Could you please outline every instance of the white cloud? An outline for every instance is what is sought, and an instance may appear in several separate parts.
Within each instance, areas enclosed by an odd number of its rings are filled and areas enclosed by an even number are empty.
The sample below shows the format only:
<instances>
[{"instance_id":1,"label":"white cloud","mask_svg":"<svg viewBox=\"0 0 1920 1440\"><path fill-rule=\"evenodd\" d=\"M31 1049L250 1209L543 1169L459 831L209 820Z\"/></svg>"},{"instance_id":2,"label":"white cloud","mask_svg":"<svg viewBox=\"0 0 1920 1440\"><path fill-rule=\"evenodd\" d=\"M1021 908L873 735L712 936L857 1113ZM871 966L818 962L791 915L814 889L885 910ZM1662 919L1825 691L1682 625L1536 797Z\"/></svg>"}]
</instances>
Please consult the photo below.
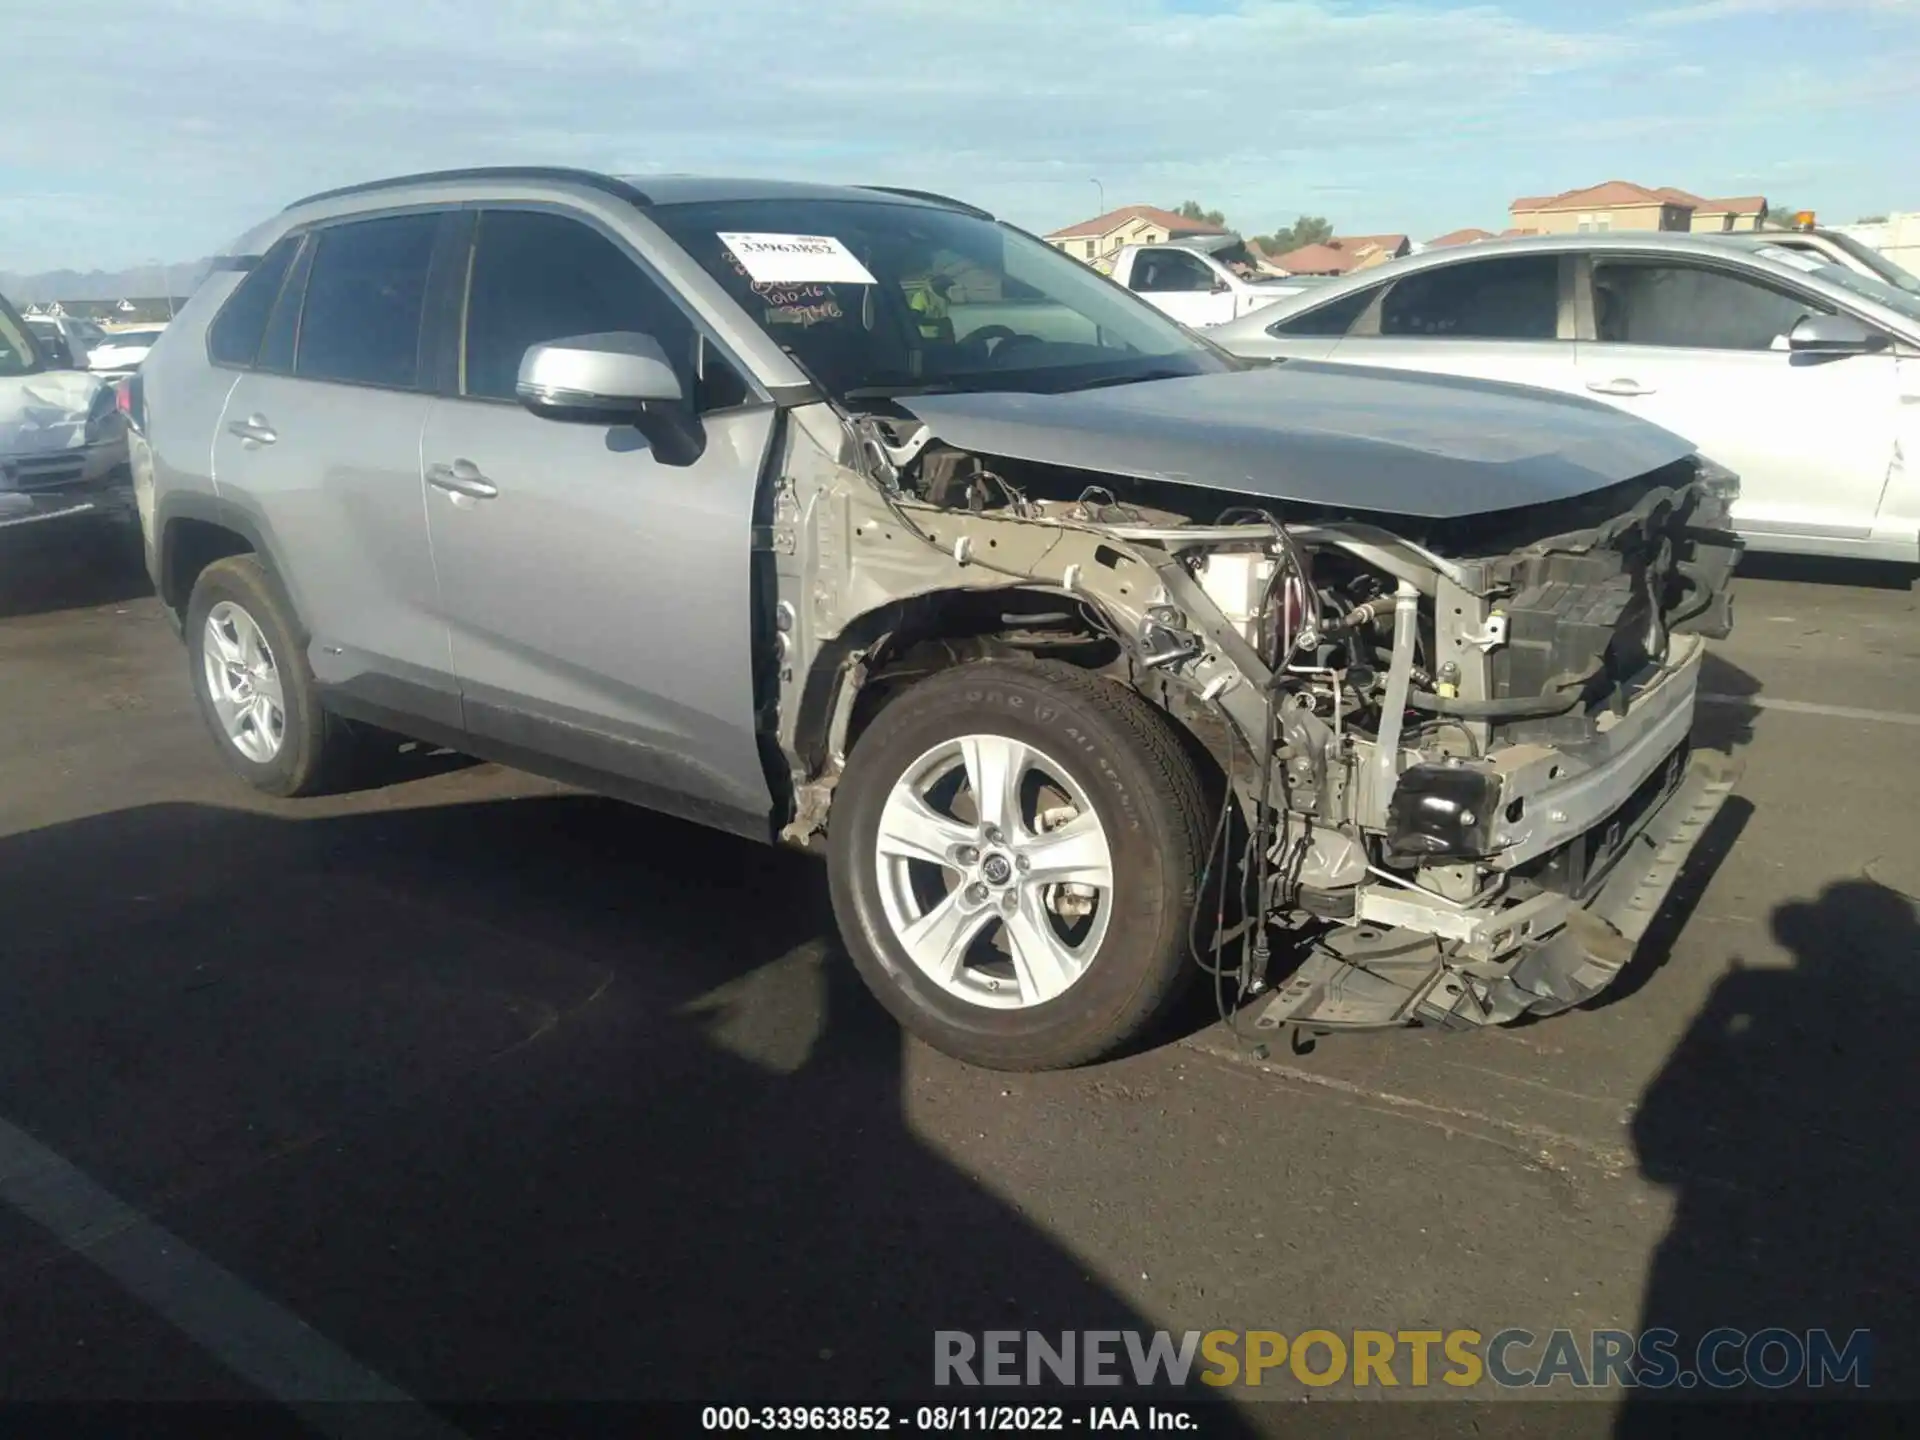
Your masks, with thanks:
<instances>
[{"instance_id":1,"label":"white cloud","mask_svg":"<svg viewBox=\"0 0 1920 1440\"><path fill-rule=\"evenodd\" d=\"M1251 0L1208 14L1153 0L1124 12L1103 0L973 0L963 7L918 0L838 0L802 8L786 0L544 0L345 0L308 6L284 0L107 0L89 7L85 104L73 104L72 76L56 66L16 67L9 123L0 133L0 175L93 177L135 237L68 225L71 212L0 216L0 244L9 264L114 261L160 245L207 249L302 192L379 174L456 164L552 161L632 169L702 170L917 184L962 193L1041 229L1092 212L1099 176L1109 204L1202 197L1250 225L1277 223L1306 203L1309 185L1351 180L1356 156L1373 152L1405 165L1451 130L1517 124L1549 103L1567 78L1603 72L1632 54L1633 42L1582 25L1529 20L1491 4L1347 4L1332 0ZM60 53L72 31L53 6L11 17L8 44L16 53Z\"/></svg>"},{"instance_id":2,"label":"white cloud","mask_svg":"<svg viewBox=\"0 0 1920 1440\"><path fill-rule=\"evenodd\" d=\"M1693 0L1689 3L1649 11L1639 17L1639 24L1656 27L1670 27L1713 23L1729 20L1790 13L1839 15L1851 13L1873 16L1904 16L1910 18L1920 15L1920 5L1914 0Z\"/></svg>"},{"instance_id":3,"label":"white cloud","mask_svg":"<svg viewBox=\"0 0 1920 1440\"><path fill-rule=\"evenodd\" d=\"M1192 0L812 0L265 0L96 0L87 7L85 81L61 65L14 66L0 142L0 265L15 270L206 254L299 194L377 175L472 163L568 163L639 172L686 170L915 185L958 193L1038 230L1083 217L1105 202L1203 200L1253 230L1323 209L1349 230L1436 232L1472 222L1496 228L1513 194L1556 191L1615 174L1717 191L1725 174L1792 146L1824 114L1874 113L1858 153L1896 179L1905 167L1873 158L1912 114L1913 45L1886 35L1888 17L1915 14L1916 0L1695 0L1639 14L1503 0L1211 0L1196 11ZM1728 43L1711 21L1786 10L1843 9L1881 32L1866 53L1786 83L1793 65ZM58 5L13 6L6 37L14 54L65 54L75 32Z\"/></svg>"}]
</instances>

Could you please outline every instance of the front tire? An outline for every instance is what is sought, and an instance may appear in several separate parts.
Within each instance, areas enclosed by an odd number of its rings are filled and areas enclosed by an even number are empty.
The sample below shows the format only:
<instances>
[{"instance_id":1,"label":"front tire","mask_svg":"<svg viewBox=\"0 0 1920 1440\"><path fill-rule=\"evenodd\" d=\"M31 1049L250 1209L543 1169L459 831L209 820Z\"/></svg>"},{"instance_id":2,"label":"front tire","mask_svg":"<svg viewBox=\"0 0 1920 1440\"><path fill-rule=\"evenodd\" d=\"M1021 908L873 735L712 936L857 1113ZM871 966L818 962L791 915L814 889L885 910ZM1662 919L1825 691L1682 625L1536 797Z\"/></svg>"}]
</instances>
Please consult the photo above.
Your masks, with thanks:
<instances>
[{"instance_id":1,"label":"front tire","mask_svg":"<svg viewBox=\"0 0 1920 1440\"><path fill-rule=\"evenodd\" d=\"M337 773L349 740L343 725L323 711L295 619L256 556L242 555L216 561L201 572L192 590L184 620L192 680L201 712L227 764L254 788L272 796L291 797L322 793Z\"/></svg>"},{"instance_id":2,"label":"front tire","mask_svg":"<svg viewBox=\"0 0 1920 1440\"><path fill-rule=\"evenodd\" d=\"M829 877L839 926L865 983L904 1026L945 1054L997 1070L1042 1070L1090 1063L1136 1041L1166 1015L1189 979L1187 936L1208 830L1209 807L1200 773L1168 722L1129 689L1064 664L987 661L960 666L922 681L887 706L860 737L838 788L829 828Z\"/></svg>"}]
</instances>

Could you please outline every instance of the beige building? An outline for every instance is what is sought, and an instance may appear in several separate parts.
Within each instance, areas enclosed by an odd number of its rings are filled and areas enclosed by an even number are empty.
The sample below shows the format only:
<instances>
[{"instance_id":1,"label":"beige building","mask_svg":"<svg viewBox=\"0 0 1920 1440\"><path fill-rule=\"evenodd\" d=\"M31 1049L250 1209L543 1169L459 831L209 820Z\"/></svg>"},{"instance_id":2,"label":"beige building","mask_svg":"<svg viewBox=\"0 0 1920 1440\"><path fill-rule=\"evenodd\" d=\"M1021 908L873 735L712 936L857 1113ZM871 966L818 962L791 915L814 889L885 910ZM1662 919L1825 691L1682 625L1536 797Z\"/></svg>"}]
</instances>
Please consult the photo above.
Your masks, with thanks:
<instances>
[{"instance_id":1,"label":"beige building","mask_svg":"<svg viewBox=\"0 0 1920 1440\"><path fill-rule=\"evenodd\" d=\"M1184 218L1176 213L1148 205L1130 205L1047 234L1043 239L1070 256L1101 269L1107 268L1118 251L1127 244L1156 244L1187 236L1211 236L1229 233L1223 227Z\"/></svg>"},{"instance_id":2,"label":"beige building","mask_svg":"<svg viewBox=\"0 0 1920 1440\"><path fill-rule=\"evenodd\" d=\"M1599 185L1543 197L1524 197L1511 202L1510 215L1513 229L1522 233L1554 234L1650 230L1690 232L1750 231L1758 228L1767 216L1766 198L1753 196L1707 199L1673 187L1646 187L1615 179Z\"/></svg>"}]
</instances>

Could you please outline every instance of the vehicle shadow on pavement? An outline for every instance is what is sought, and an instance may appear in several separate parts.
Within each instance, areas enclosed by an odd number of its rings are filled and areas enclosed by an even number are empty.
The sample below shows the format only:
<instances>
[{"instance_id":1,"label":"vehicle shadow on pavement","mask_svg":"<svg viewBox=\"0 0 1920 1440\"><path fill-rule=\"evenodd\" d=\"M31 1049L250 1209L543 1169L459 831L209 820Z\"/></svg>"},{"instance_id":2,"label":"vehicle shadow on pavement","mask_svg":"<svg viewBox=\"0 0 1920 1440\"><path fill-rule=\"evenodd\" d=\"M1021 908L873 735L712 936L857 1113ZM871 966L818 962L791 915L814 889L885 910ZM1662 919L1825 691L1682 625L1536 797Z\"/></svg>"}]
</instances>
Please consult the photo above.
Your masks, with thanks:
<instances>
[{"instance_id":1,"label":"vehicle shadow on pavement","mask_svg":"<svg viewBox=\"0 0 1920 1440\"><path fill-rule=\"evenodd\" d=\"M1920 913L1913 898L1866 878L1831 884L1817 899L1782 904L1772 914L1773 935L1791 957L1787 967L1757 968L1733 961L1640 1101L1631 1131L1642 1172L1674 1192L1675 1217L1649 1269L1639 1327L1675 1330L1679 1369L1693 1370L1697 1343L1717 1327L1731 1327L1751 1335L1775 1326L1803 1337L1824 1328L1842 1351L1855 1329L1873 1336L1869 1398L1914 1398L1920 1391L1911 1338L1920 1331L1920 1253L1913 1236L1920 1159L1912 1140L1920 1126ZM1692 1387L1633 1391L1616 1419L1620 1436L1675 1433L1662 1402L1682 1396L1761 1396L1768 1390L1715 1391L1703 1380ZM1799 1398L1860 1399L1853 1385L1837 1380L1816 1391L1799 1384L1786 1392ZM1759 1365L1784 1369L1790 1353L1775 1346ZM1737 1344L1718 1355L1724 1367L1743 1364Z\"/></svg>"},{"instance_id":2,"label":"vehicle shadow on pavement","mask_svg":"<svg viewBox=\"0 0 1920 1440\"><path fill-rule=\"evenodd\" d=\"M929 1394L936 1331L1150 1329L1089 1267L915 1133L907 1109L988 1125L951 1081L935 1086L837 951L818 863L593 798L562 795L298 821L186 803L136 808L0 838L0 1114L404 1391L428 1401L660 1399L844 1403ZM188 1365L163 1321L120 1298L108 1306L91 1267L0 1203L0 1287L12 1319L0 1398L228 1398L247 1390L211 1364ZM1034 1392L947 1391L955 1404L1032 1399ZM1250 1433L1224 1409L1205 1433Z\"/></svg>"},{"instance_id":3,"label":"vehicle shadow on pavement","mask_svg":"<svg viewBox=\"0 0 1920 1440\"><path fill-rule=\"evenodd\" d=\"M1754 702L1763 689L1760 679L1711 650L1703 657L1698 684L1698 700L1691 739L1694 745L1736 754L1752 742L1760 709Z\"/></svg>"},{"instance_id":4,"label":"vehicle shadow on pavement","mask_svg":"<svg viewBox=\"0 0 1920 1440\"><path fill-rule=\"evenodd\" d=\"M53 521L0 532L0 620L129 602L152 595L153 588L144 568L138 531L128 526L86 522Z\"/></svg>"}]
</instances>

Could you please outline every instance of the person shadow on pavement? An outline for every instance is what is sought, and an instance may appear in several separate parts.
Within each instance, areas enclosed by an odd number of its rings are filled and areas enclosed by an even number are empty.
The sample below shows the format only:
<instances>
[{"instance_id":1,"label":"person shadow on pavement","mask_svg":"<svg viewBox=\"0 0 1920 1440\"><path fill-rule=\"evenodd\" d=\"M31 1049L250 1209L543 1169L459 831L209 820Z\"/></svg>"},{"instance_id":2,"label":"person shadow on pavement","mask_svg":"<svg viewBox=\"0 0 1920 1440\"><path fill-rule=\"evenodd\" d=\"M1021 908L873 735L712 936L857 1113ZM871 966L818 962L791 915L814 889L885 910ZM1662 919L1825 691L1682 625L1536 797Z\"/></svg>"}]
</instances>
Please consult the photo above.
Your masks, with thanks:
<instances>
[{"instance_id":1,"label":"person shadow on pavement","mask_svg":"<svg viewBox=\"0 0 1920 1440\"><path fill-rule=\"evenodd\" d=\"M1920 1332L1920 1246L1913 1237L1920 1189L1920 907L1907 895L1864 877L1831 884L1817 899L1785 903L1772 912L1772 933L1791 959L1784 968L1733 961L1640 1101L1631 1131L1644 1175L1673 1190L1674 1217L1649 1269L1639 1326L1676 1331L1672 1384L1629 1390L1614 1431L1622 1437L1673 1433L1674 1399L1913 1399L1920 1391L1912 1338ZM1859 1373L1868 1389L1832 1374L1820 1389L1791 1362L1810 1331L1823 1330L1843 1361L1855 1331L1869 1332ZM1772 1328L1796 1338L1751 1349L1732 1343L1703 1358L1700 1343L1722 1327L1752 1336ZM1715 1381L1744 1370L1793 1382L1718 1388Z\"/></svg>"},{"instance_id":2,"label":"person shadow on pavement","mask_svg":"<svg viewBox=\"0 0 1920 1440\"><path fill-rule=\"evenodd\" d=\"M1154 1329L1081 1258L928 1140L925 1129L1019 1123L1001 1087L907 1045L838 952L818 863L584 796L552 795L298 820L185 803L144 806L0 838L0 1115L407 1393L441 1408L471 1434L498 1432L504 1413L466 1408L473 1402L688 1400L710 1403L1122 1403L1146 1397L1124 1391L933 1390L936 1331ZM0 1398L250 1398L249 1387L210 1362L189 1367L159 1318L105 1305L89 1263L0 1208L0 1287L16 1320ZM1232 1410L1209 1407L1206 1435L1250 1433ZM536 1413L520 1433L556 1428Z\"/></svg>"}]
</instances>

